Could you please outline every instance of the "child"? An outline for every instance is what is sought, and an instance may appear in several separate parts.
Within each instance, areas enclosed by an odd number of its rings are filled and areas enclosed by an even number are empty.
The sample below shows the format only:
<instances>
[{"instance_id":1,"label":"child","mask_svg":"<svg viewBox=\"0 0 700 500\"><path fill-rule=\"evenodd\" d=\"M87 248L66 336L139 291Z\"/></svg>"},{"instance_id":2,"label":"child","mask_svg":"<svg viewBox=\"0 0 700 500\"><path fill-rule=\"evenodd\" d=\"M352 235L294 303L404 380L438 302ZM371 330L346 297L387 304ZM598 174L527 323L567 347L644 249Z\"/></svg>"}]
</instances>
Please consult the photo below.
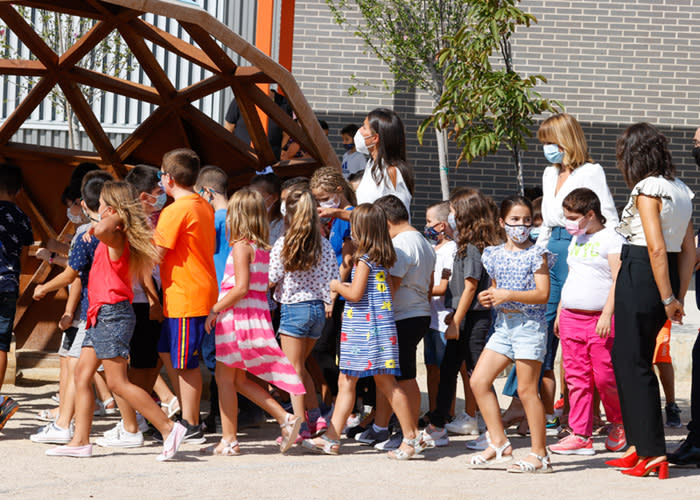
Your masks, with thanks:
<instances>
[{"instance_id":1,"label":"child","mask_svg":"<svg viewBox=\"0 0 700 500\"><path fill-rule=\"evenodd\" d=\"M22 173L19 167L3 163L0 167L0 222L0 389L4 380L7 364L7 354L10 348L19 289L20 262L24 247L31 245L34 240L30 220L15 204L16 197L22 187ZM0 429L2 429L8 420L18 409L18 403L8 396L0 396L3 400L0 404Z\"/></svg>"},{"instance_id":2,"label":"child","mask_svg":"<svg viewBox=\"0 0 700 500\"><path fill-rule=\"evenodd\" d=\"M489 446L482 454L472 457L471 464L482 465L512 460L512 448L504 432L498 401L492 387L494 380L511 362L515 361L518 380L518 390L530 427L532 446L530 454L507 470L511 472L552 472L551 463L545 448L546 437L544 408L538 394L538 382L545 353L547 328L545 317L546 305L549 295L549 267L553 264L550 251L534 244L528 239L532 221L532 209L529 200L519 196L510 196L501 203L499 223L506 233L507 239L503 245L486 247L481 259L492 281L492 286L477 296L483 307L495 307L497 311L494 330L479 359L472 375L470 383L488 430L487 437Z\"/></svg>"},{"instance_id":3,"label":"child","mask_svg":"<svg viewBox=\"0 0 700 500\"><path fill-rule=\"evenodd\" d=\"M670 350L671 328L671 321L668 319L657 335L656 344L654 352L653 364L657 369L659 378L664 391L664 395L666 402L665 408L666 418L666 427L675 428L682 427L680 416L681 410L675 401L675 389L674 370Z\"/></svg>"},{"instance_id":4,"label":"child","mask_svg":"<svg viewBox=\"0 0 700 500\"><path fill-rule=\"evenodd\" d=\"M394 320L388 269L396 262L396 255L389 235L386 216L381 208L372 204L363 204L352 211L350 220L353 239L357 248L351 283L331 282L331 291L339 293L346 299L341 336L339 392L328 431L320 437L303 441L301 446L321 453L337 455L340 450L340 435L354 406L356 385L359 378L373 376L379 390L388 399L398 418L404 434L404 438L400 448L387 454L390 458L405 460L416 456L422 449L417 435L416 424L407 395L397 382L395 376L400 374L398 342Z\"/></svg>"},{"instance_id":5,"label":"child","mask_svg":"<svg viewBox=\"0 0 700 500\"><path fill-rule=\"evenodd\" d=\"M426 366L429 407L430 412L434 411L440 378L440 366L444 357L446 344L445 331L447 327L445 320L449 312L445 302L445 298L455 254L457 250L457 245L446 233L448 226L448 217L450 213L450 204L447 200L429 206L426 212L426 224L424 228L424 236L433 244L436 255L436 262L433 274L433 282L431 306L431 318L430 329L424 338L424 361Z\"/></svg>"},{"instance_id":6,"label":"child","mask_svg":"<svg viewBox=\"0 0 700 500\"><path fill-rule=\"evenodd\" d=\"M67 445L51 449L46 452L49 456L91 457L92 453L89 435L92 422L93 400L91 385L92 377L101 363L104 367L106 378L111 390L125 400L153 424L164 437L163 451L157 458L158 462L168 460L174 456L183 440L187 429L181 424L170 421L146 392L129 381L127 375L127 359L129 355L129 342L134 330L135 317L131 304L133 298L132 277L138 277L150 272L159 255L151 241L152 231L133 187L124 182L107 181L101 192L97 224L89 229L87 234L100 240L95 253L88 284L89 307L87 317L87 330L76 372L76 425L74 437Z\"/></svg>"},{"instance_id":7,"label":"child","mask_svg":"<svg viewBox=\"0 0 700 500\"><path fill-rule=\"evenodd\" d=\"M228 175L220 168L213 166L204 166L198 176L195 188L199 195L209 202L214 210L216 237L216 249L214 255L214 262L218 284L222 283L227 260L231 250L227 233L226 220L228 197L227 198ZM215 431L216 427L216 418L218 414L218 390L215 377L212 376L209 387L210 397L210 412L205 423L208 430ZM206 335L202 342L202 355L206 366L214 376L216 364L215 343L213 335Z\"/></svg>"},{"instance_id":8,"label":"child","mask_svg":"<svg viewBox=\"0 0 700 500\"><path fill-rule=\"evenodd\" d=\"M201 449L203 454L231 456L240 454L237 437L237 392L243 393L276 419L283 431L279 449L283 454L294 444L302 422L301 418L288 413L259 385L246 377L247 371L293 394L304 394L304 387L294 369L276 343L266 298L268 282L269 246L267 242L269 237L264 199L259 193L249 188L243 188L232 195L228 205L228 219L232 249L228 259L219 297L207 318L205 326L209 335L215 326L216 358L216 375L223 434L220 444Z\"/></svg>"},{"instance_id":9,"label":"child","mask_svg":"<svg viewBox=\"0 0 700 500\"><path fill-rule=\"evenodd\" d=\"M430 415L430 424L424 432L423 437L428 446L448 445L447 430L464 434L479 434L478 424L473 396L468 395L463 416L454 420L455 427L450 428L448 422L456 390L457 376L464 362L469 373L474 369L483 350L491 324L491 311L480 304L476 297L490 286L490 279L481 262L481 253L486 247L496 244L500 241L493 219L490 201L479 191L467 188L458 188L451 195L449 205L449 219L454 218L456 226L457 249L449 283L447 306L455 312L445 317L447 327L445 334L447 345L439 371L440 383L438 387L436 409Z\"/></svg>"},{"instance_id":10,"label":"child","mask_svg":"<svg viewBox=\"0 0 700 500\"><path fill-rule=\"evenodd\" d=\"M160 174L165 193L173 198L174 202L162 211L156 228L154 240L161 253L162 259L160 269L163 288L163 314L165 318L158 349L181 402L183 422L188 429L186 441L192 443L204 443L203 431L199 423L199 407L202 390L202 378L199 366L199 353L204 332L204 324L211 307L215 303L218 288L213 258L216 238L213 209L193 189L199 170L199 157L190 149L176 149L164 155Z\"/></svg>"},{"instance_id":11,"label":"child","mask_svg":"<svg viewBox=\"0 0 700 500\"><path fill-rule=\"evenodd\" d=\"M271 252L269 279L271 287L275 287L274 299L281 304L279 333L283 351L304 383L306 394L291 397L295 413L306 425L302 425L301 437L306 438L326 431L327 423L321 416L314 382L306 367L306 362L323 329L327 311L329 316L333 307L329 283L340 276L334 251L329 242L321 236L319 220L315 201L309 189L293 189L287 197L285 223L287 231L274 245Z\"/></svg>"},{"instance_id":12,"label":"child","mask_svg":"<svg viewBox=\"0 0 700 500\"><path fill-rule=\"evenodd\" d=\"M347 179L351 175L358 173L363 173L368 159L361 153L356 150L354 141L354 137L359 127L354 124L348 124L341 131L342 142L345 152L343 155L341 167L343 176Z\"/></svg>"},{"instance_id":13,"label":"child","mask_svg":"<svg viewBox=\"0 0 700 500\"><path fill-rule=\"evenodd\" d=\"M263 197L266 207L269 219L270 231L269 229L270 239L269 244L273 245L284 232L284 224L283 215L281 211L282 206L280 200L282 189L281 180L273 173L266 173L261 175L256 175L252 180L250 184L251 188L259 192Z\"/></svg>"},{"instance_id":14,"label":"child","mask_svg":"<svg viewBox=\"0 0 700 500\"><path fill-rule=\"evenodd\" d=\"M626 442L611 355L615 332L613 323L615 283L620 266L620 252L625 239L612 228L606 228L597 195L589 188L576 188L563 199L563 208L567 230L572 236L567 259L569 273L562 290L558 314L554 327L562 347L562 362L566 379L570 407L568 423L573 433L548 448L551 452L566 455L591 455L595 453L591 438L593 430L593 388L597 388L604 406L607 419L613 424L605 444L609 451L618 451L626 447Z\"/></svg>"}]
</instances>

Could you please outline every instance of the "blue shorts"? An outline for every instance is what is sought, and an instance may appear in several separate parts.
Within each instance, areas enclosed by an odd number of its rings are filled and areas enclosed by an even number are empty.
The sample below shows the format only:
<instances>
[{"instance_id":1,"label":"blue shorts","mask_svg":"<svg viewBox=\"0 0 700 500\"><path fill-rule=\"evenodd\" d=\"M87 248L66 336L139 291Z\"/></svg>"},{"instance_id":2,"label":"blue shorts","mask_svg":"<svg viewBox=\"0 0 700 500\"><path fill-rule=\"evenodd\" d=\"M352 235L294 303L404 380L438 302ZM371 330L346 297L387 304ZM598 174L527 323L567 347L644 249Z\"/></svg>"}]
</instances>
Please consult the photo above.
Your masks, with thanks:
<instances>
[{"instance_id":1,"label":"blue shorts","mask_svg":"<svg viewBox=\"0 0 700 500\"><path fill-rule=\"evenodd\" d=\"M105 304L100 307L97 316L96 323L86 330L82 346L94 348L97 359L129 358L130 342L136 321L134 312L130 302L125 300L115 304Z\"/></svg>"},{"instance_id":2,"label":"blue shorts","mask_svg":"<svg viewBox=\"0 0 700 500\"><path fill-rule=\"evenodd\" d=\"M424 363L427 365L435 365L440 366L444 357L446 348L446 342L445 333L431 328L424 337Z\"/></svg>"},{"instance_id":3,"label":"blue shorts","mask_svg":"<svg viewBox=\"0 0 700 500\"><path fill-rule=\"evenodd\" d=\"M206 316L182 318L166 318L162 324L161 334L158 344L158 353L170 353L172 365L174 369L194 369L199 367L199 354L203 338L206 334L205 329Z\"/></svg>"},{"instance_id":4,"label":"blue shorts","mask_svg":"<svg viewBox=\"0 0 700 500\"><path fill-rule=\"evenodd\" d=\"M325 323L325 310L324 303L318 300L288 304L281 304L280 309L280 325L278 330L279 334L300 338L307 338L316 340L321 337Z\"/></svg>"},{"instance_id":5,"label":"blue shorts","mask_svg":"<svg viewBox=\"0 0 700 500\"><path fill-rule=\"evenodd\" d=\"M0 294L0 351L5 352L9 352L11 343L13 329L16 310L16 305L18 298L18 294L15 292L4 292Z\"/></svg>"},{"instance_id":6,"label":"blue shorts","mask_svg":"<svg viewBox=\"0 0 700 500\"><path fill-rule=\"evenodd\" d=\"M498 312L493 333L487 343L485 348L503 355L513 360L534 360L542 362L546 353L547 325L546 321L538 321L520 313L508 313Z\"/></svg>"}]
</instances>

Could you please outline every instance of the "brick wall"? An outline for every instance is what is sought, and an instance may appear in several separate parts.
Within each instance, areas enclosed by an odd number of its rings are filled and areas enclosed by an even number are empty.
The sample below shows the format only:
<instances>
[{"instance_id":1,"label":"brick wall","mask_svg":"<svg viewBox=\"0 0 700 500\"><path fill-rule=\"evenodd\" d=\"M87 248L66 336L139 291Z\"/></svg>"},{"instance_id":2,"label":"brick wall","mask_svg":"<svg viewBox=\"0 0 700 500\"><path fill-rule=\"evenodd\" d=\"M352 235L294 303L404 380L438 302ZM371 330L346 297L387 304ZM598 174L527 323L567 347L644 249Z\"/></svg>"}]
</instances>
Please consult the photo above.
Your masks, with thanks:
<instances>
[{"instance_id":1,"label":"brick wall","mask_svg":"<svg viewBox=\"0 0 700 500\"><path fill-rule=\"evenodd\" d=\"M517 33L513 44L515 69L527 74L541 73L549 80L539 89L545 97L557 99L582 123L592 157L604 166L617 206L623 206L629 192L615 166L615 140L628 124L645 120L659 127L669 138L675 163L683 180L696 192L700 186L700 173L691 156L693 133L700 124L700 75L693 49L700 45L700 29L691 0L619 0L581 1L527 0L521 6L536 16L538 24ZM341 155L339 129L349 122L360 123L368 111L380 106L393 108L400 114L407 128L409 158L416 172L417 189L413 209L415 224L423 224L426 205L440 198L436 143L429 133L422 146L416 140L416 129L431 108L430 99L422 93L405 90L395 95L383 88L383 81L393 90L395 83L390 73L369 54L365 54L357 38L332 22L331 15L324 0L297 0L296 9L293 70L306 96L321 118L329 121L332 141ZM478 188L498 200L516 190L515 174L508 152L503 151L486 159L450 170L450 186L467 185ZM533 139L523 158L525 186L539 186L545 161L538 143ZM353 83L353 78L373 84L361 96L349 96L347 90ZM455 148L451 152L451 168L458 155ZM348 19L357 19L356 13L348 12Z\"/></svg>"}]
</instances>

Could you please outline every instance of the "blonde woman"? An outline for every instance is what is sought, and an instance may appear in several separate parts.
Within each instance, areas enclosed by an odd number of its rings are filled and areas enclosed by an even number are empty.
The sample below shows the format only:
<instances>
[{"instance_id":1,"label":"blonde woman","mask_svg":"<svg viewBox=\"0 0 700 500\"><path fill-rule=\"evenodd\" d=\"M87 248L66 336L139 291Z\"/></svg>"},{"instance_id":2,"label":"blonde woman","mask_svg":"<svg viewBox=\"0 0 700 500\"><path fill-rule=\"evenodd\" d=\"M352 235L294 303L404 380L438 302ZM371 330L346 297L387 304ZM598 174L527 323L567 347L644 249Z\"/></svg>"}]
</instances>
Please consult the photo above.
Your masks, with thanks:
<instances>
[{"instance_id":1,"label":"blonde woman","mask_svg":"<svg viewBox=\"0 0 700 500\"><path fill-rule=\"evenodd\" d=\"M125 400L155 426L164 438L163 452L156 459L163 462L173 457L184 439L186 428L179 423L173 423L143 389L131 383L127 376L127 361L136 318L131 303L133 296L132 280L150 273L158 258L158 253L152 243L152 231L134 187L124 182L107 181L102 188L98 213L98 223L87 231L87 237L96 237L100 242L96 248L88 283L89 308L87 315L87 329L80 357L75 370L76 388L75 415L76 423L74 436L68 444L46 451L49 456L91 457L92 451L89 436L92 422L94 399L92 388L92 377L101 363L104 367L105 375L110 389Z\"/></svg>"},{"instance_id":2,"label":"blonde woman","mask_svg":"<svg viewBox=\"0 0 700 500\"><path fill-rule=\"evenodd\" d=\"M315 343L321 336L327 315L331 315L333 301L331 297L330 282L339 278L336 256L330 244L321 234L316 202L308 188L298 188L291 191L286 200L285 224L288 230L274 245L271 253L269 281L275 288L274 299L281 304L279 331L282 349L303 381L306 395L291 395L295 415L304 419L300 436L306 438L325 432L327 424L320 413L314 382L305 365Z\"/></svg>"}]
</instances>

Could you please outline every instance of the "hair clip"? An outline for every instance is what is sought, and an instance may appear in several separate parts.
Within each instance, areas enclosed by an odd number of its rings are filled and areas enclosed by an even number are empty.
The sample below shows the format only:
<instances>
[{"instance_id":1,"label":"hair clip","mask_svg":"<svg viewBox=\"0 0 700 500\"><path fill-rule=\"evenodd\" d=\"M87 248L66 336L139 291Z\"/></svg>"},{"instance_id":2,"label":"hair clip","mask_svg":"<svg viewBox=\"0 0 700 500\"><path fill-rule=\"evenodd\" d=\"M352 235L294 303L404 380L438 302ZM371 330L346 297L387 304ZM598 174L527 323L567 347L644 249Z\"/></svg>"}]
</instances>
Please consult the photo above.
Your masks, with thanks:
<instances>
[{"instance_id":1,"label":"hair clip","mask_svg":"<svg viewBox=\"0 0 700 500\"><path fill-rule=\"evenodd\" d=\"M263 175L274 174L274 171L271 166L268 165L264 170L260 171L256 171L256 175L261 176Z\"/></svg>"}]
</instances>

